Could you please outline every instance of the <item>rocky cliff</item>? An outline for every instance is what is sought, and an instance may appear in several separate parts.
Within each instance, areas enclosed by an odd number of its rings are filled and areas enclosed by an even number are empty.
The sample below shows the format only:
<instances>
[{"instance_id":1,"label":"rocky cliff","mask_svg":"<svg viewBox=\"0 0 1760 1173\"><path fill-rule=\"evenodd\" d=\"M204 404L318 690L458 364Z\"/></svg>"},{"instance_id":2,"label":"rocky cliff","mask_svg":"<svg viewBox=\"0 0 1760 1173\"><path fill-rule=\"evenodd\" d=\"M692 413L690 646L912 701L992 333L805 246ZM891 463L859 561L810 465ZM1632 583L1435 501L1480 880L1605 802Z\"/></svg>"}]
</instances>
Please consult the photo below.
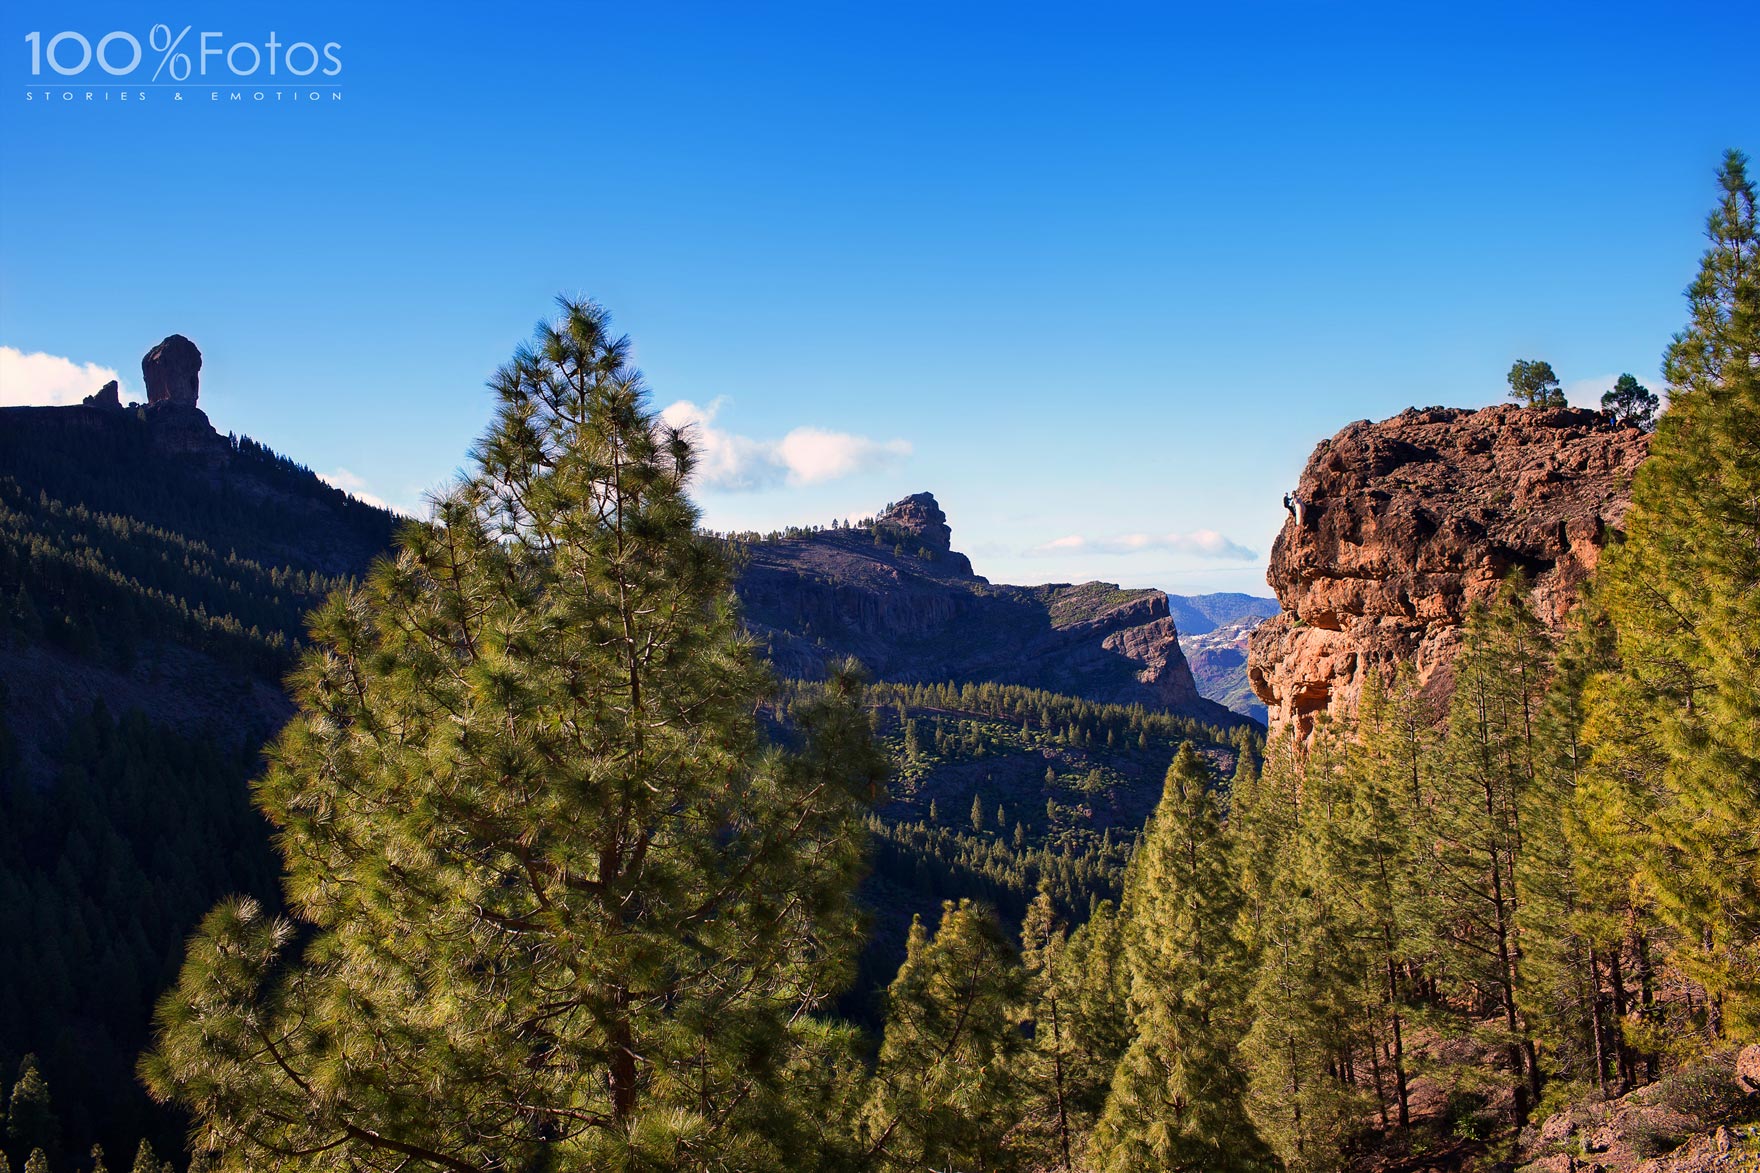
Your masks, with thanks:
<instances>
[{"instance_id":1,"label":"rocky cliff","mask_svg":"<svg viewBox=\"0 0 1760 1173\"><path fill-rule=\"evenodd\" d=\"M1318 714L1351 715L1368 672L1410 663L1420 685L1436 696L1446 692L1459 627L1472 603L1490 598L1512 569L1524 569L1532 585L1530 602L1541 620L1558 627L1629 506L1632 474L1647 452L1649 435L1635 427L1614 425L1596 411L1496 406L1483 409L1410 409L1387 421L1354 423L1315 448L1294 494L1303 518L1288 518L1272 549L1268 578L1283 609L1250 636L1248 675L1254 691L1267 706L1272 730L1292 724L1305 736Z\"/></svg>"},{"instance_id":2,"label":"rocky cliff","mask_svg":"<svg viewBox=\"0 0 1760 1173\"><path fill-rule=\"evenodd\" d=\"M748 545L738 587L748 625L782 676L819 678L830 661L853 655L878 679L915 682L992 681L1041 688L1096 701L1144 705L1225 725L1239 724L1243 718L1200 696L1184 656L1167 594L1098 583L1021 587L992 584L973 573L968 558L953 549L946 517L931 494L919 492L881 512L871 528L831 529Z\"/></svg>"}]
</instances>

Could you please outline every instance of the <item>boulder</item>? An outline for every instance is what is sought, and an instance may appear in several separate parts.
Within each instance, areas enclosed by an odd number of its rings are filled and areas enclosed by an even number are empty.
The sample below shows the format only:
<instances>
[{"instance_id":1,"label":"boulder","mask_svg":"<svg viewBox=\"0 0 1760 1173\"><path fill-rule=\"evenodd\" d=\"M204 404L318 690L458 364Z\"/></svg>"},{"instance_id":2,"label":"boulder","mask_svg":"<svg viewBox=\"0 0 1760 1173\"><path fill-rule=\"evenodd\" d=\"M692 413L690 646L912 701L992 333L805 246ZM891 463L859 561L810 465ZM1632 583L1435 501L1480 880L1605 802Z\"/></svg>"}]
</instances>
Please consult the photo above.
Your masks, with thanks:
<instances>
[{"instance_id":1,"label":"boulder","mask_svg":"<svg viewBox=\"0 0 1760 1173\"><path fill-rule=\"evenodd\" d=\"M1741 1049L1736 1056L1734 1076L1738 1088L1746 1095L1760 1095L1760 1044L1751 1044Z\"/></svg>"}]
</instances>

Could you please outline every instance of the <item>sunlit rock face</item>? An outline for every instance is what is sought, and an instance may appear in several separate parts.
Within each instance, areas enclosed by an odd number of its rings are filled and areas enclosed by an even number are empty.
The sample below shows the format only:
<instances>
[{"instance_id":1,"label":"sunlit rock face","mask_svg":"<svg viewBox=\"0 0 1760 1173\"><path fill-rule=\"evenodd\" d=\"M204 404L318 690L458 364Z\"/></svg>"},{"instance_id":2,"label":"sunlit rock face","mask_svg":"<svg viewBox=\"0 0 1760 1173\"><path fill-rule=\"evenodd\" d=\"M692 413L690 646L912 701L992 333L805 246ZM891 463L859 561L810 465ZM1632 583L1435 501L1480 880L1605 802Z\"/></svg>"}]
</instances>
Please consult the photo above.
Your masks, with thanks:
<instances>
[{"instance_id":1,"label":"sunlit rock face","mask_svg":"<svg viewBox=\"0 0 1760 1173\"><path fill-rule=\"evenodd\" d=\"M1531 584L1530 603L1542 622L1559 629L1629 507L1633 473L1648 451L1649 435L1636 427L1615 425L1599 412L1500 405L1482 409L1411 409L1379 424L1360 420L1316 447L1294 492L1304 516L1288 518L1273 547L1267 577L1283 609L1250 636L1248 670L1253 691L1266 704L1271 731L1292 727L1306 738L1320 715L1352 716L1369 673L1408 664L1421 688L1434 697L1446 696L1461 623L1474 602L1491 598L1512 569L1523 568Z\"/></svg>"}]
</instances>

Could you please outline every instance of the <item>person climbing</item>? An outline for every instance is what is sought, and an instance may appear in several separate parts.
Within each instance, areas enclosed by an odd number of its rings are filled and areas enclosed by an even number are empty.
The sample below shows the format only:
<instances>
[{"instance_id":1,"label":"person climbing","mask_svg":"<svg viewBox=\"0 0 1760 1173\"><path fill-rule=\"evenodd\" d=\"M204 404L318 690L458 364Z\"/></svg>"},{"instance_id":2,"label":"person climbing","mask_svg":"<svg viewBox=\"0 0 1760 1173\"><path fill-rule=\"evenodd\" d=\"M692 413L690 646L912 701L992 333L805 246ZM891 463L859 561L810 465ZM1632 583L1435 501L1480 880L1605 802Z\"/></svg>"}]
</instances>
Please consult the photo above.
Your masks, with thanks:
<instances>
[{"instance_id":1,"label":"person climbing","mask_svg":"<svg viewBox=\"0 0 1760 1173\"><path fill-rule=\"evenodd\" d=\"M1286 493L1283 498L1283 504L1297 524L1298 528L1303 528L1305 524L1306 505L1297 495Z\"/></svg>"},{"instance_id":2,"label":"person climbing","mask_svg":"<svg viewBox=\"0 0 1760 1173\"><path fill-rule=\"evenodd\" d=\"M1295 516L1295 509L1292 503L1292 498L1290 493L1286 492L1283 496L1282 500L1283 506L1293 519Z\"/></svg>"}]
</instances>

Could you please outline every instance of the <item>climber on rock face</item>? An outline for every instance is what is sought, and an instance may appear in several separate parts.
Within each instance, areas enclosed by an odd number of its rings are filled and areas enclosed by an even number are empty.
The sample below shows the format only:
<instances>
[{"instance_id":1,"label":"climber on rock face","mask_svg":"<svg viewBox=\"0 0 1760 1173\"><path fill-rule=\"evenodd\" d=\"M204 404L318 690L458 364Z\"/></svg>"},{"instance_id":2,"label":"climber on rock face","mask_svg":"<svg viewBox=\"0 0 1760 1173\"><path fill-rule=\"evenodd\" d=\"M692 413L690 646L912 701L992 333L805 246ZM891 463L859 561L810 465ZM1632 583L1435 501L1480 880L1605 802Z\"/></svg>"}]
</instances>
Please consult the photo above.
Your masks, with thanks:
<instances>
[{"instance_id":1,"label":"climber on rock face","mask_svg":"<svg viewBox=\"0 0 1760 1173\"><path fill-rule=\"evenodd\" d=\"M1305 504L1297 495L1286 493L1283 498L1283 504L1297 524L1298 528L1304 527L1306 508Z\"/></svg>"},{"instance_id":2,"label":"climber on rock face","mask_svg":"<svg viewBox=\"0 0 1760 1173\"><path fill-rule=\"evenodd\" d=\"M1295 515L1295 511L1290 493L1286 492L1283 496L1282 500L1283 506L1293 519Z\"/></svg>"}]
</instances>

